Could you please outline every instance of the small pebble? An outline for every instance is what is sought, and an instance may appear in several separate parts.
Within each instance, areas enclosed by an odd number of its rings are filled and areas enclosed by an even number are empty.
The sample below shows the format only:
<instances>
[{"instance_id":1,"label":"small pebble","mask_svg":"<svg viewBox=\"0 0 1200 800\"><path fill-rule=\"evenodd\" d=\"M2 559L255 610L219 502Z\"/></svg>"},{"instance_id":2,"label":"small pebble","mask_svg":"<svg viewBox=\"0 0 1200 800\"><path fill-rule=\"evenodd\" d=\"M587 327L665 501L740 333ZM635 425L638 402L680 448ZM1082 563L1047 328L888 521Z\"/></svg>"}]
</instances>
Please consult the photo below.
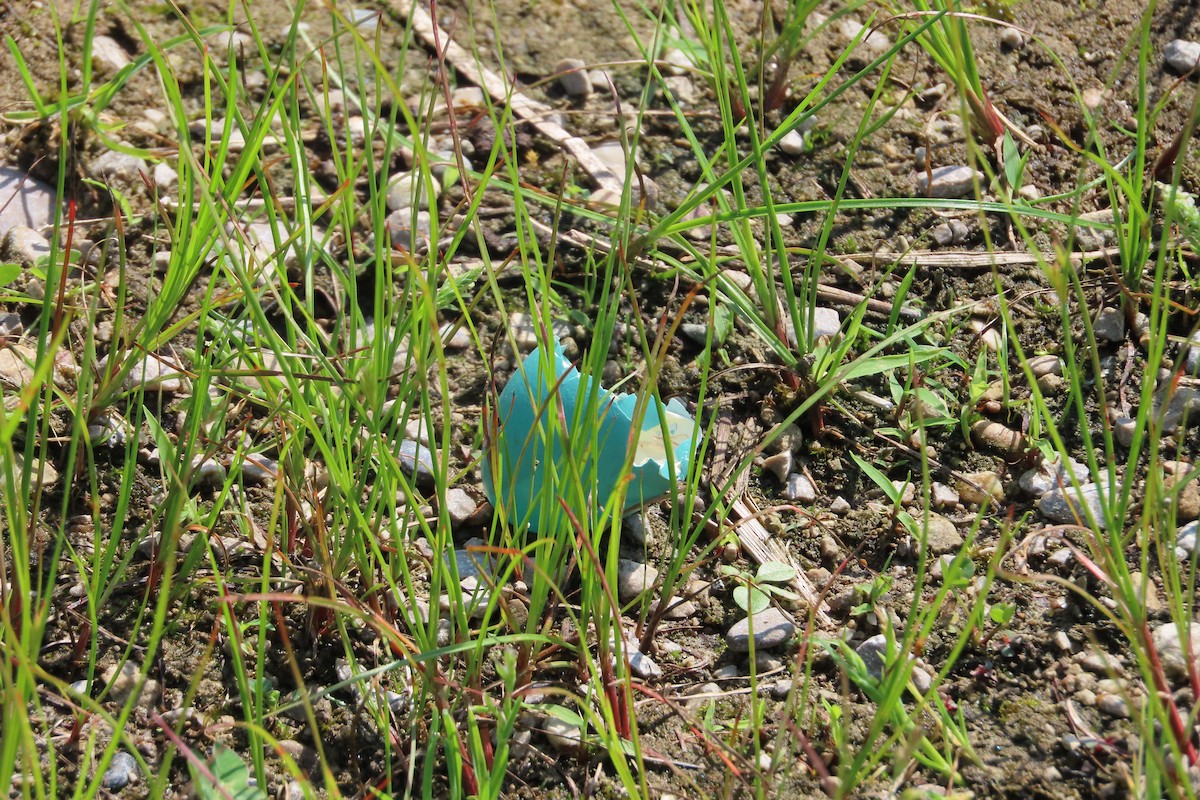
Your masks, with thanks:
<instances>
[{"instance_id":1,"label":"small pebble","mask_svg":"<svg viewBox=\"0 0 1200 800\"><path fill-rule=\"evenodd\" d=\"M883 634L877 634L865 640L855 648L855 651L862 660L869 674L877 680L882 680L883 672L887 659L887 637Z\"/></svg>"},{"instance_id":2,"label":"small pebble","mask_svg":"<svg viewBox=\"0 0 1200 800\"><path fill-rule=\"evenodd\" d=\"M1079 487L1078 493L1073 486L1053 489L1042 496L1037 503L1038 509L1047 520L1059 524L1088 524L1086 509L1090 510L1092 517L1101 530L1106 529L1107 524L1104 518L1100 484L1088 483Z\"/></svg>"},{"instance_id":3,"label":"small pebble","mask_svg":"<svg viewBox=\"0 0 1200 800\"><path fill-rule=\"evenodd\" d=\"M1127 701L1122 696L1114 694L1102 694L1097 697L1096 707L1103 713L1116 718L1128 718L1130 714Z\"/></svg>"},{"instance_id":4,"label":"small pebble","mask_svg":"<svg viewBox=\"0 0 1200 800\"><path fill-rule=\"evenodd\" d=\"M805 474L793 473L788 476L783 493L784 497L795 502L804 503L813 503L816 499L816 488Z\"/></svg>"},{"instance_id":5,"label":"small pebble","mask_svg":"<svg viewBox=\"0 0 1200 800\"><path fill-rule=\"evenodd\" d=\"M462 526L473 517L479 506L468 492L460 487L454 487L446 491L446 508L452 524L456 526Z\"/></svg>"},{"instance_id":6,"label":"small pebble","mask_svg":"<svg viewBox=\"0 0 1200 800\"><path fill-rule=\"evenodd\" d=\"M979 420L971 426L972 439L978 447L1007 455L1016 455L1025 451L1027 447L1027 441L1022 433L1015 431L1000 423L988 420Z\"/></svg>"},{"instance_id":7,"label":"small pebble","mask_svg":"<svg viewBox=\"0 0 1200 800\"><path fill-rule=\"evenodd\" d=\"M1176 72L1182 74L1192 73L1200 62L1200 43L1181 39L1177 39L1170 42L1164 50L1164 60L1169 67Z\"/></svg>"},{"instance_id":8,"label":"small pebble","mask_svg":"<svg viewBox=\"0 0 1200 800\"><path fill-rule=\"evenodd\" d=\"M578 99L586 99L593 91L592 83L586 69L586 63L580 59L570 58L563 58L554 68L559 85L568 96Z\"/></svg>"},{"instance_id":9,"label":"small pebble","mask_svg":"<svg viewBox=\"0 0 1200 800\"><path fill-rule=\"evenodd\" d=\"M620 559L618 563L617 586L619 599L623 602L627 602L643 595L657 581L658 571L654 567L628 559Z\"/></svg>"},{"instance_id":10,"label":"small pebble","mask_svg":"<svg viewBox=\"0 0 1200 800\"><path fill-rule=\"evenodd\" d=\"M573 723L550 715L542 723L542 731L551 745L561 752L575 752L581 747L582 739L579 727Z\"/></svg>"},{"instance_id":11,"label":"small pebble","mask_svg":"<svg viewBox=\"0 0 1200 800\"><path fill-rule=\"evenodd\" d=\"M120 791L137 779L138 771L137 763L133 756L124 751L118 751L113 757L101 780L103 788L112 792Z\"/></svg>"},{"instance_id":12,"label":"small pebble","mask_svg":"<svg viewBox=\"0 0 1200 800\"><path fill-rule=\"evenodd\" d=\"M783 136L779 142L778 146L781 151L786 154L795 156L804 154L807 148L804 135L796 130L792 130Z\"/></svg>"},{"instance_id":13,"label":"small pebble","mask_svg":"<svg viewBox=\"0 0 1200 800\"><path fill-rule=\"evenodd\" d=\"M1009 50L1017 50L1023 48L1025 44L1025 40L1024 35L1020 31L1013 27L1005 27L1000 34L1000 41L1002 48Z\"/></svg>"},{"instance_id":14,"label":"small pebble","mask_svg":"<svg viewBox=\"0 0 1200 800\"><path fill-rule=\"evenodd\" d=\"M1183 645L1184 632L1172 621L1160 626L1153 631L1152 638L1166 676L1173 681L1178 682L1186 681L1188 677L1188 663ZM1200 657L1200 624L1194 623L1190 627L1190 650L1193 657Z\"/></svg>"},{"instance_id":15,"label":"small pebble","mask_svg":"<svg viewBox=\"0 0 1200 800\"><path fill-rule=\"evenodd\" d=\"M753 641L755 649L768 649L782 646L790 640L795 631L795 626L791 619L782 611L772 606L766 609L753 617ZM741 653L748 652L751 648L751 618L747 617L734 624L726 634L726 642L730 652Z\"/></svg>"},{"instance_id":16,"label":"small pebble","mask_svg":"<svg viewBox=\"0 0 1200 800\"><path fill-rule=\"evenodd\" d=\"M1094 323L1094 333L1098 342L1119 343L1125 339L1125 315L1118 309L1110 307L1104 307L1099 313Z\"/></svg>"},{"instance_id":17,"label":"small pebble","mask_svg":"<svg viewBox=\"0 0 1200 800\"><path fill-rule=\"evenodd\" d=\"M793 457L790 451L785 451L764 459L763 464L764 471L768 472L775 476L780 483L786 483L788 477L792 470L794 462Z\"/></svg>"},{"instance_id":18,"label":"small pebble","mask_svg":"<svg viewBox=\"0 0 1200 800\"><path fill-rule=\"evenodd\" d=\"M433 454L428 448L406 438L400 443L398 458L399 464L402 470L411 477L414 477L418 484L426 486L432 485L435 479Z\"/></svg>"},{"instance_id":19,"label":"small pebble","mask_svg":"<svg viewBox=\"0 0 1200 800\"><path fill-rule=\"evenodd\" d=\"M916 190L918 195L936 198L959 198L971 195L976 184L984 180L984 174L969 167L968 166L944 166L935 168L929 173L923 171L917 174Z\"/></svg>"},{"instance_id":20,"label":"small pebble","mask_svg":"<svg viewBox=\"0 0 1200 800\"><path fill-rule=\"evenodd\" d=\"M29 176L23 170L6 166L0 166L0 236L5 235L14 225L37 229L51 222L56 195L56 191L45 183Z\"/></svg>"},{"instance_id":21,"label":"small pebble","mask_svg":"<svg viewBox=\"0 0 1200 800\"><path fill-rule=\"evenodd\" d=\"M844 516L852 510L848 500L846 498L839 495L833 499L830 505L830 512L840 516Z\"/></svg>"},{"instance_id":22,"label":"small pebble","mask_svg":"<svg viewBox=\"0 0 1200 800\"><path fill-rule=\"evenodd\" d=\"M42 234L31 228L19 225L9 229L0 248L0 252L7 261L25 266L34 266L40 261L49 257L51 249L50 244Z\"/></svg>"}]
</instances>

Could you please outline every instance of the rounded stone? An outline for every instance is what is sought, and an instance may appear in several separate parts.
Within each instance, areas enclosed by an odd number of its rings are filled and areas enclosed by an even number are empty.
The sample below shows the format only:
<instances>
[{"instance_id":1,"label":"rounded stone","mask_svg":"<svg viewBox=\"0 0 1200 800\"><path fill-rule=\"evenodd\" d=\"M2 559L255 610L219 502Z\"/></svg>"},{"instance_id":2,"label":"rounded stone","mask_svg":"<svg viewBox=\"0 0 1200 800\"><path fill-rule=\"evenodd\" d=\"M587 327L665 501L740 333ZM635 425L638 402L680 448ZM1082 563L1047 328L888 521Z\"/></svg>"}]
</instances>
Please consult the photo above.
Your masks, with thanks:
<instances>
[{"instance_id":1,"label":"rounded stone","mask_svg":"<svg viewBox=\"0 0 1200 800\"><path fill-rule=\"evenodd\" d=\"M795 631L795 625L788 615L778 608L769 607L752 618L748 616L737 622L726 633L726 642L730 651L743 653L750 651L752 642L755 649L769 649L779 647L787 643L792 637Z\"/></svg>"}]
</instances>

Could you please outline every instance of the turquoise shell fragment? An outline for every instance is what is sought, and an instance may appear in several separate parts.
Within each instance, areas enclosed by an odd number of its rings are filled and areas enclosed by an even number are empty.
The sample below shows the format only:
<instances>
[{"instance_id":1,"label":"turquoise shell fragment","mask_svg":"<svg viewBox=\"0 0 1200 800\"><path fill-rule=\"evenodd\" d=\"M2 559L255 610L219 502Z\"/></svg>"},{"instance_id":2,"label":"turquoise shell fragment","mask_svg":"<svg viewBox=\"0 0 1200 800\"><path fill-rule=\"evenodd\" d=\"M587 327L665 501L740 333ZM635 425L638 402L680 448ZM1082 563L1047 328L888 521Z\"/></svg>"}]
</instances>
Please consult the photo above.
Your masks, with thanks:
<instances>
[{"instance_id":1,"label":"turquoise shell fragment","mask_svg":"<svg viewBox=\"0 0 1200 800\"><path fill-rule=\"evenodd\" d=\"M617 394L599 387L595 414L583 416L576 409L589 402L590 380L566 360L561 345L556 343L552 361L556 374L543 377L540 347L528 355L502 391L496 410L499 434L493 436L492 450L483 460L483 484L489 500L515 525L527 524L536 532L540 514L538 506L545 485L555 473L563 483L569 479L563 440L591 441L583 436L573 436L572 425L594 424L599 457L585 459L580 468L585 489L594 482L596 509L606 505L619 484L627 457L637 397L631 394ZM656 403L648 404L634 446L631 481L625 495L625 512L672 491L678 479L686 475L695 448L698 431L684 404L674 398L664 405L661 418ZM551 393L557 389L567 430L555 438L547 455L547 415L559 413ZM492 476L494 463L499 477Z\"/></svg>"}]
</instances>

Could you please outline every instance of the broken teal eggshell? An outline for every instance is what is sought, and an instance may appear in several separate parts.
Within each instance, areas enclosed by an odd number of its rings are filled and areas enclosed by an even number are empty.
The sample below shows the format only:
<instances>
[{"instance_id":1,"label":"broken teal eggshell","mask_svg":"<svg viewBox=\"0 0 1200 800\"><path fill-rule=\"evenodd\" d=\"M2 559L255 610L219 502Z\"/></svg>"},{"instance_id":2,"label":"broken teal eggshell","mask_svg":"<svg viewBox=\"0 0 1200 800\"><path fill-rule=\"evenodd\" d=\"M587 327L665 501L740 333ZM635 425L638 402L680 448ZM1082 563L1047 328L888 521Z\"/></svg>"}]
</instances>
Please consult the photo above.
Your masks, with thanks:
<instances>
[{"instance_id":1,"label":"broken teal eggshell","mask_svg":"<svg viewBox=\"0 0 1200 800\"><path fill-rule=\"evenodd\" d=\"M498 434L493 435L492 452L483 459L483 484L489 500L515 525L527 524L536 532L539 521L538 503L544 487L554 473L567 481L566 454L561 438L571 438L573 424L587 424L590 418L577 415L578 404L588 402L589 380L566 360L561 345L557 343L551 360L556 374L543 377L540 347L527 356L501 393L496 410ZM656 403L647 406L635 445L631 481L624 500L626 512L672 491L678 479L686 475L695 448L697 433L693 419L684 405L674 398L665 405L661 417ZM581 467L583 484L595 483L594 501L598 508L607 504L622 478L637 399L636 395L613 393L600 387L594 416L599 454ZM549 454L540 424L546 414L559 412L550 395L557 388L568 430L552 442ZM674 458L666 457L668 446ZM499 476L493 476L493 464Z\"/></svg>"}]
</instances>

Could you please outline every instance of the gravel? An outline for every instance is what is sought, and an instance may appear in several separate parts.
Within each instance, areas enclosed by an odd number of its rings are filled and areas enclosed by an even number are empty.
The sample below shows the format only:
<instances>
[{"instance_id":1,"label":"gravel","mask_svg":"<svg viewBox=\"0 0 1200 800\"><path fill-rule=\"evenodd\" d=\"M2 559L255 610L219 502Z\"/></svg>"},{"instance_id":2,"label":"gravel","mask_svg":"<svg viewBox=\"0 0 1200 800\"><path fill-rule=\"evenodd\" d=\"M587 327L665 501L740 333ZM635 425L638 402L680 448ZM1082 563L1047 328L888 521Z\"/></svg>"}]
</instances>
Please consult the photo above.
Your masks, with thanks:
<instances>
[{"instance_id":1,"label":"gravel","mask_svg":"<svg viewBox=\"0 0 1200 800\"><path fill-rule=\"evenodd\" d=\"M1094 323L1094 334L1099 342L1118 343L1125 339L1125 316L1118 308L1106 307L1101 309Z\"/></svg>"},{"instance_id":2,"label":"gravel","mask_svg":"<svg viewBox=\"0 0 1200 800\"><path fill-rule=\"evenodd\" d=\"M446 509L451 521L456 527L463 525L474 516L478 508L478 504L464 488L454 487L446 491Z\"/></svg>"},{"instance_id":3,"label":"gravel","mask_svg":"<svg viewBox=\"0 0 1200 800\"><path fill-rule=\"evenodd\" d=\"M1173 681L1181 683L1188 679L1188 665L1183 646L1184 632L1173 621L1160 626L1153 631L1152 638L1166 676ZM1190 629L1191 654L1200 658L1200 624L1193 624Z\"/></svg>"},{"instance_id":4,"label":"gravel","mask_svg":"<svg viewBox=\"0 0 1200 800\"><path fill-rule=\"evenodd\" d=\"M939 514L931 512L928 517L926 541L929 552L936 555L956 552L962 547L964 540L956 525L949 519Z\"/></svg>"}]
</instances>

